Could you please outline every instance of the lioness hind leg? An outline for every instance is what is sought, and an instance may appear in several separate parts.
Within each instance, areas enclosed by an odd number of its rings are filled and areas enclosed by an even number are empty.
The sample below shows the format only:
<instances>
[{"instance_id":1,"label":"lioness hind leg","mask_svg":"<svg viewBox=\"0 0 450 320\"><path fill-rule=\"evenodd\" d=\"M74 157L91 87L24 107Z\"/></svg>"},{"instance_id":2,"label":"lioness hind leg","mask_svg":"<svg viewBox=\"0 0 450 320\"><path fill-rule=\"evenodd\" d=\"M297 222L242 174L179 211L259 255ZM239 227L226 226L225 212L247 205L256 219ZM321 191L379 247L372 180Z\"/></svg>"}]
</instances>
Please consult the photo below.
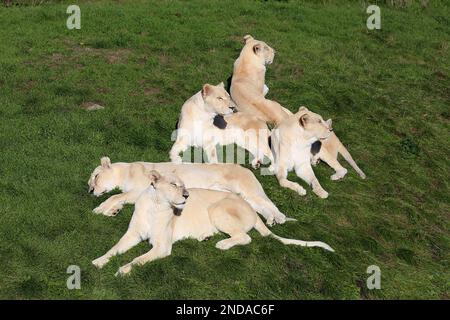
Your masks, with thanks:
<instances>
[{"instance_id":1,"label":"lioness hind leg","mask_svg":"<svg viewBox=\"0 0 450 320\"><path fill-rule=\"evenodd\" d=\"M222 240L216 243L216 248L223 250L227 250L234 246L239 245L246 245L250 243L251 242L251 238L248 234L244 233L239 233L237 234L231 235L231 237L227 239Z\"/></svg>"},{"instance_id":2,"label":"lioness hind leg","mask_svg":"<svg viewBox=\"0 0 450 320\"><path fill-rule=\"evenodd\" d=\"M279 210L267 197L259 196L253 196L245 199L253 208L265 218L268 225L272 225L275 223L282 224L286 222L286 216L281 212Z\"/></svg>"},{"instance_id":3,"label":"lioness hind leg","mask_svg":"<svg viewBox=\"0 0 450 320\"><path fill-rule=\"evenodd\" d=\"M216 248L223 250L227 250L236 245L245 245L251 242L251 238L247 233L256 222L256 213L247 202L240 198L227 199L227 198L219 201L209 209L209 213L212 224L220 231L228 234L230 238L222 240L216 243Z\"/></svg>"},{"instance_id":4,"label":"lioness hind leg","mask_svg":"<svg viewBox=\"0 0 450 320\"><path fill-rule=\"evenodd\" d=\"M342 166L338 161L337 158L337 154L334 156L328 152L325 148L322 148L318 155L320 159L327 163L329 166L335 170L335 174L334 174L330 177L332 181L333 180L338 180L343 178L347 173L347 169Z\"/></svg>"}]
</instances>

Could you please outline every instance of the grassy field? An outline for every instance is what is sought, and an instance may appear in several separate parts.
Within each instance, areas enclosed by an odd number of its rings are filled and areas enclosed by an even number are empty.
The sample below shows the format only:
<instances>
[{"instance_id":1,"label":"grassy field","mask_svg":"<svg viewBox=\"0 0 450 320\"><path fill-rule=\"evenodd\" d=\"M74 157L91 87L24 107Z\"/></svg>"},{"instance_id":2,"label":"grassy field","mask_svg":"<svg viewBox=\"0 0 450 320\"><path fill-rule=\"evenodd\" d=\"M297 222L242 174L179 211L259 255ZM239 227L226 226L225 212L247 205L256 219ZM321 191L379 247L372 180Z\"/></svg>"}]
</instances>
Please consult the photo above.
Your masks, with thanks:
<instances>
[{"instance_id":1,"label":"grassy field","mask_svg":"<svg viewBox=\"0 0 450 320\"><path fill-rule=\"evenodd\" d=\"M78 2L81 8L81 30L66 29L66 4L55 3L36 6L0 6L0 298L25 299L47 298L56 299L171 299L188 298L237 299L367 299L406 298L449 299L450 204L449 195L450 6L443 1L430 1L426 7L416 4L399 8L381 4L382 30L367 31L365 6L363 1L154 1ZM171 135L182 103L201 88L202 84L224 82L231 73L246 33L269 43L277 52L274 63L269 67L266 80L270 90L269 96L294 111L302 104L332 120L336 132L369 178L362 181L352 169L343 181L331 182L332 169L321 163L314 171L331 197L321 201L308 186L305 198L279 187L275 177L255 173L270 198L284 213L299 220L272 228L278 234L295 238L327 241L337 253L284 245L251 232L253 243L222 253L213 244L225 236L217 236L208 242L184 241L176 244L171 257L134 269L130 277L114 278L117 268L149 249L144 242L97 271L90 261L107 251L125 232L133 210L129 205L115 218L105 218L90 211L108 196L97 199L87 194L87 179L103 154L115 161L167 161ZM72 264L81 266L81 290L66 289L66 268ZM367 266L378 265L381 269L381 290L366 289ZM106 109L89 112L81 107L88 102L100 103Z\"/></svg>"}]
</instances>

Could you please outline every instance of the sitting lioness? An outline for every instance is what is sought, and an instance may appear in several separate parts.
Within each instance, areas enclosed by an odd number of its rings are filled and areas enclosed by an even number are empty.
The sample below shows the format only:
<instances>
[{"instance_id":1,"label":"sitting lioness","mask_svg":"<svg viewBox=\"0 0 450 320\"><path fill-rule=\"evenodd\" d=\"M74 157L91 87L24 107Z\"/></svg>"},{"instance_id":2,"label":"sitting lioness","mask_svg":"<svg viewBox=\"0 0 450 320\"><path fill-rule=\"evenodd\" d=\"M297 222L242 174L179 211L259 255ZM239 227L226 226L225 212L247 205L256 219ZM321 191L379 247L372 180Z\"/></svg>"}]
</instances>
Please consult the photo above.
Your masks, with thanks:
<instances>
[{"instance_id":1,"label":"sitting lioness","mask_svg":"<svg viewBox=\"0 0 450 320\"><path fill-rule=\"evenodd\" d=\"M112 196L94 209L94 213L112 216L118 213L122 208L124 204L131 204L135 203L140 194L149 186L148 171L156 170L164 174L172 173L177 175L189 188L202 188L237 193L267 220L267 224L283 223L288 219L278 209L267 196L259 182L250 170L235 164L208 164L188 163L184 164L139 162L127 163L120 162L114 163L107 157L102 157L100 165L93 170L88 182L89 192L98 197L117 188L124 192Z\"/></svg>"},{"instance_id":2,"label":"sitting lioness","mask_svg":"<svg viewBox=\"0 0 450 320\"><path fill-rule=\"evenodd\" d=\"M234 65L230 91L232 98L237 106L237 110L253 114L267 123L277 124L292 114L289 110L283 107L277 102L265 98L268 89L265 85L265 78L266 66L272 63L274 58L275 50L262 41L257 40L247 34L244 38L245 44L239 56Z\"/></svg>"},{"instance_id":3,"label":"sitting lioness","mask_svg":"<svg viewBox=\"0 0 450 320\"><path fill-rule=\"evenodd\" d=\"M270 133L265 122L252 115L243 112L233 113L234 105L229 95L225 89L223 82L216 86L205 84L202 90L186 101L181 109L181 114L178 123L177 135L176 140L170 152L171 161L175 163L181 163L182 159L179 154L187 150L190 146L201 147L206 151L208 163L218 163L216 148L217 144L221 146L235 143L239 146L249 151L253 155L252 166L256 169L263 161L265 156L272 162L272 154L268 142L268 138Z\"/></svg>"},{"instance_id":4,"label":"sitting lioness","mask_svg":"<svg viewBox=\"0 0 450 320\"><path fill-rule=\"evenodd\" d=\"M233 193L200 189L186 189L181 180L172 175L161 176L157 171L149 172L150 186L141 194L136 203L134 212L127 231L120 241L105 254L92 262L96 267L101 268L114 256L125 252L143 240L148 240L152 247L150 251L136 258L131 262L119 268L115 276L128 274L134 265L142 265L148 262L165 257L171 254L173 244L180 240L191 238L202 241L219 232L227 233L231 237L216 243L216 247L222 250L227 250L237 245L245 245L251 243L251 238L247 233L254 228L263 236L271 236L283 243L311 247L320 247L330 251L334 251L328 244L318 241L313 242L282 238L272 233L264 224L250 205L240 197Z\"/></svg>"},{"instance_id":5,"label":"sitting lioness","mask_svg":"<svg viewBox=\"0 0 450 320\"><path fill-rule=\"evenodd\" d=\"M318 140L322 141L330 137L332 131L331 124L331 120L324 121L321 116L310 111L305 107L300 107L297 113L285 120L274 129L271 134L272 148L274 156L274 164L270 168L276 175L280 185L291 189L302 195L306 195L306 190L298 184L287 180L288 172L294 169L298 177L299 177L312 186L314 192L321 198L327 198L328 194L321 186L315 175L311 165L311 145Z\"/></svg>"}]
</instances>

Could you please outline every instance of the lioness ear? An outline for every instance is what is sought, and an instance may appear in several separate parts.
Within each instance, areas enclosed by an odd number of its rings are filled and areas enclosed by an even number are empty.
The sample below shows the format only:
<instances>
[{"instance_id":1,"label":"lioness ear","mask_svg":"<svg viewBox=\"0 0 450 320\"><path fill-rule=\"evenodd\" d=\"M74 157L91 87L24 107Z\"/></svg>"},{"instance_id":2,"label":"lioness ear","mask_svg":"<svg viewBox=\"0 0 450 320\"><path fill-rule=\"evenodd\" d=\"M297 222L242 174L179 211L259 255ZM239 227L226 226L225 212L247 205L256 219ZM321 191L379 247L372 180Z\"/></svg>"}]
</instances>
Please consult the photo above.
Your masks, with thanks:
<instances>
[{"instance_id":1,"label":"lioness ear","mask_svg":"<svg viewBox=\"0 0 450 320\"><path fill-rule=\"evenodd\" d=\"M328 119L326 122L329 128L331 129L332 127L332 119Z\"/></svg>"},{"instance_id":2,"label":"lioness ear","mask_svg":"<svg viewBox=\"0 0 450 320\"><path fill-rule=\"evenodd\" d=\"M299 120L299 122L300 126L305 127L306 123L308 122L310 118L308 114L305 114L301 116Z\"/></svg>"},{"instance_id":3,"label":"lioness ear","mask_svg":"<svg viewBox=\"0 0 450 320\"><path fill-rule=\"evenodd\" d=\"M255 54L258 54L260 52L261 48L261 44L256 44L253 46L253 50Z\"/></svg>"},{"instance_id":4,"label":"lioness ear","mask_svg":"<svg viewBox=\"0 0 450 320\"><path fill-rule=\"evenodd\" d=\"M104 168L110 168L111 164L111 161L109 157L102 157L101 160L101 166Z\"/></svg>"},{"instance_id":5,"label":"lioness ear","mask_svg":"<svg viewBox=\"0 0 450 320\"><path fill-rule=\"evenodd\" d=\"M149 173L149 176L152 181L151 182L152 187L155 183L161 179L161 177L160 173L155 170L151 170Z\"/></svg>"},{"instance_id":6,"label":"lioness ear","mask_svg":"<svg viewBox=\"0 0 450 320\"><path fill-rule=\"evenodd\" d=\"M309 111L305 106L301 106L298 110L298 112L303 111Z\"/></svg>"},{"instance_id":7,"label":"lioness ear","mask_svg":"<svg viewBox=\"0 0 450 320\"><path fill-rule=\"evenodd\" d=\"M204 98L210 94L211 90L212 89L210 84L205 84L202 89L202 95Z\"/></svg>"},{"instance_id":8,"label":"lioness ear","mask_svg":"<svg viewBox=\"0 0 450 320\"><path fill-rule=\"evenodd\" d=\"M222 82L217 86L219 86L223 88L225 88L224 82Z\"/></svg>"},{"instance_id":9,"label":"lioness ear","mask_svg":"<svg viewBox=\"0 0 450 320\"><path fill-rule=\"evenodd\" d=\"M250 35L245 35L243 38L244 40L245 45L249 40L253 40L254 38Z\"/></svg>"}]
</instances>

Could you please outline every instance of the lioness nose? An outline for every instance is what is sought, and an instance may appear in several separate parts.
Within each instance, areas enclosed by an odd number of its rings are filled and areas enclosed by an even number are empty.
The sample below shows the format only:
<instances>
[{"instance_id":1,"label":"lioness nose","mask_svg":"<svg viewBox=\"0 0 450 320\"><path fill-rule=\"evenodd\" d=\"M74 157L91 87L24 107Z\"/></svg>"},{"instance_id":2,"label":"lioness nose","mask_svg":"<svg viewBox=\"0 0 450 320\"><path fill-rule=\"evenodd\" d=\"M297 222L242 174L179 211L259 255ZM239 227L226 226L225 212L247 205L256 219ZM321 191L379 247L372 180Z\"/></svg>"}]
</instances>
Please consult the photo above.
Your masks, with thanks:
<instances>
[{"instance_id":1,"label":"lioness nose","mask_svg":"<svg viewBox=\"0 0 450 320\"><path fill-rule=\"evenodd\" d=\"M94 188L89 187L88 189L88 193L92 194L94 192Z\"/></svg>"},{"instance_id":2,"label":"lioness nose","mask_svg":"<svg viewBox=\"0 0 450 320\"><path fill-rule=\"evenodd\" d=\"M186 200L189 196L189 192L186 190L184 190L183 195L183 196Z\"/></svg>"}]
</instances>

